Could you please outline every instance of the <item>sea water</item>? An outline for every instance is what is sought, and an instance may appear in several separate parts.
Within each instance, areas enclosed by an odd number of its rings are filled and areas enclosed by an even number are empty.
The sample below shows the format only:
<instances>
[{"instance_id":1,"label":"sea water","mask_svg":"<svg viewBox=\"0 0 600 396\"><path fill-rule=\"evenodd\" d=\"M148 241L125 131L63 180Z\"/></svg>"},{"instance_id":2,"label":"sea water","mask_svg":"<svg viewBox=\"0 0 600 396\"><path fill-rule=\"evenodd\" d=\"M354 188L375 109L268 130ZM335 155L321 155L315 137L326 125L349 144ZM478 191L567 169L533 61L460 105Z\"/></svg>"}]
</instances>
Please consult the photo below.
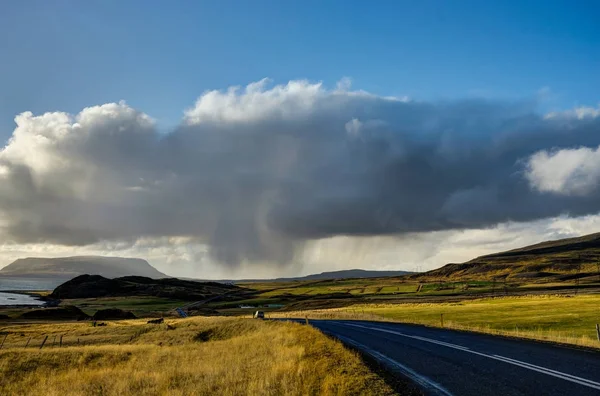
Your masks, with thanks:
<instances>
[{"instance_id":1,"label":"sea water","mask_svg":"<svg viewBox=\"0 0 600 396\"><path fill-rule=\"evenodd\" d=\"M7 292L8 291L31 291L52 290L57 286L65 281L64 279L34 278L6 277L0 276L0 306L13 305L42 305L43 302L32 296L24 294L19 294Z\"/></svg>"},{"instance_id":2,"label":"sea water","mask_svg":"<svg viewBox=\"0 0 600 396\"><path fill-rule=\"evenodd\" d=\"M33 291L52 290L62 283L69 279L47 278L39 278L17 277L0 276L0 291Z\"/></svg>"},{"instance_id":3,"label":"sea water","mask_svg":"<svg viewBox=\"0 0 600 396\"><path fill-rule=\"evenodd\" d=\"M44 301L41 301L29 295L12 293L0 292L0 306L15 305L42 305Z\"/></svg>"}]
</instances>

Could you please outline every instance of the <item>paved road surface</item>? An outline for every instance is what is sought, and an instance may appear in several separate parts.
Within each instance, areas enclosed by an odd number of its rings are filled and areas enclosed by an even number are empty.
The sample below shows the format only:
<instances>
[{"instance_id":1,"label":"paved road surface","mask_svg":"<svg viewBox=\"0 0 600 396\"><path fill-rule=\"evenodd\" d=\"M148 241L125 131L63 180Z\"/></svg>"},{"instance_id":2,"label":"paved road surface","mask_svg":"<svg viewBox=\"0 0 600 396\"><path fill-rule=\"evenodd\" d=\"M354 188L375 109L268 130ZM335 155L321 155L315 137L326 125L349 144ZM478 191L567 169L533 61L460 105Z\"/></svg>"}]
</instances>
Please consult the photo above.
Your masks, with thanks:
<instances>
[{"instance_id":1,"label":"paved road surface","mask_svg":"<svg viewBox=\"0 0 600 396\"><path fill-rule=\"evenodd\" d=\"M426 394L437 395L587 395L600 395L600 353L527 341L514 340L498 337L402 324L339 320L310 320L311 325L369 354L393 372L409 377L423 388Z\"/></svg>"}]
</instances>

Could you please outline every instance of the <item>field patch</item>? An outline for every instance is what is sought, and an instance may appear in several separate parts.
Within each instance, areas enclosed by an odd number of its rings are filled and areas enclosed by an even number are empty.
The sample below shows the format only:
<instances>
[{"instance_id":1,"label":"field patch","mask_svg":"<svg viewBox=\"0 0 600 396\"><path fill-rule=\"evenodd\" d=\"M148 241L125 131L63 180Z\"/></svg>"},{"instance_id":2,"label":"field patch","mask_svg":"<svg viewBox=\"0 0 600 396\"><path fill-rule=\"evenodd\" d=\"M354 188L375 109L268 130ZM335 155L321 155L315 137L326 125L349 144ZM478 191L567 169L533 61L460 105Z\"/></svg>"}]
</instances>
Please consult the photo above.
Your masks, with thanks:
<instances>
[{"instance_id":1,"label":"field patch","mask_svg":"<svg viewBox=\"0 0 600 396\"><path fill-rule=\"evenodd\" d=\"M297 324L244 319L196 318L169 320L159 325L148 324L141 320L110 322L104 327L93 327L88 323L73 323L3 326L0 331L9 336L0 354L0 394L21 395L72 395L91 394L114 395L132 394L151 395L220 394L229 395L384 395L394 393L383 380L367 368L355 353L344 348L341 343L328 338L313 328ZM30 336L37 340L47 335L64 335L63 347L47 345L40 350L37 342L24 348L24 343ZM85 341L79 344L71 341L78 338Z\"/></svg>"},{"instance_id":2,"label":"field patch","mask_svg":"<svg viewBox=\"0 0 600 396\"><path fill-rule=\"evenodd\" d=\"M597 339L595 326L600 320L600 295L552 295L487 298L452 302L384 304L358 304L337 308L275 314L285 317L303 317L327 319L350 319L383 320L478 331L486 333L508 335L588 346L600 348L600 343Z\"/></svg>"}]
</instances>

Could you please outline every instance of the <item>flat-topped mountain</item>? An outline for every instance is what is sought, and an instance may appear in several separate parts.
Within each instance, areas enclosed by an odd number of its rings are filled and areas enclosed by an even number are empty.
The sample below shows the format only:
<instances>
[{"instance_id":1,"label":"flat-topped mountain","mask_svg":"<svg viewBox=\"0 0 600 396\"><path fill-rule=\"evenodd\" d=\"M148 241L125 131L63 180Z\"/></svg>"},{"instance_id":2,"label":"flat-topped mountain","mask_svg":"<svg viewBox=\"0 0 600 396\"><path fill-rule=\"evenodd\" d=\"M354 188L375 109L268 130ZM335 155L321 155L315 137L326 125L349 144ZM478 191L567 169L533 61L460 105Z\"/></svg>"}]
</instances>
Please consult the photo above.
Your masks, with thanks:
<instances>
[{"instance_id":1,"label":"flat-topped mountain","mask_svg":"<svg viewBox=\"0 0 600 396\"><path fill-rule=\"evenodd\" d=\"M168 276L152 267L146 260L135 258L110 257L96 256L75 256L73 257L51 258L28 258L18 259L4 268L0 269L0 276L23 277L54 278L69 279L82 274L95 274L110 278L120 277L133 275L151 278L165 278Z\"/></svg>"},{"instance_id":2,"label":"flat-topped mountain","mask_svg":"<svg viewBox=\"0 0 600 396\"><path fill-rule=\"evenodd\" d=\"M461 264L448 264L442 267L422 274L421 277L446 278L458 279L463 278L483 279L498 278L554 278L561 280L600 276L600 232L579 237L544 242L508 251L481 256Z\"/></svg>"}]
</instances>

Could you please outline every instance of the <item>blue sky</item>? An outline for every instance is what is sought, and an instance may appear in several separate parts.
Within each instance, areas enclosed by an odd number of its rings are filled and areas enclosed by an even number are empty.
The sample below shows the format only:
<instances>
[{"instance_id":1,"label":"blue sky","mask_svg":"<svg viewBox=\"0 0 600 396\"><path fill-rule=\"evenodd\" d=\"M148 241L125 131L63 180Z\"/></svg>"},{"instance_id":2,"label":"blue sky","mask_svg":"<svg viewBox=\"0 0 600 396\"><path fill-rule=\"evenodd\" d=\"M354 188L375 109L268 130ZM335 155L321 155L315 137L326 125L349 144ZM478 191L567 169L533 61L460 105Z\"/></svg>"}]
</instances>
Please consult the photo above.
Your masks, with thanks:
<instances>
[{"instance_id":1,"label":"blue sky","mask_svg":"<svg viewBox=\"0 0 600 396\"><path fill-rule=\"evenodd\" d=\"M76 113L84 107L124 99L131 105L153 116L165 128L180 121L182 113L206 89L220 89L269 77L281 84L300 77L333 85L342 77L352 77L354 87L379 94L405 96L426 100L478 96L513 99L534 97L540 89L546 92L544 110L568 108L578 105L596 105L600 100L600 4L593 1L388 1L228 1L208 2L120 1L86 2L60 1L3 2L0 11L0 138L7 139L13 131L13 116L28 109L36 113L59 110Z\"/></svg>"},{"instance_id":2,"label":"blue sky","mask_svg":"<svg viewBox=\"0 0 600 396\"><path fill-rule=\"evenodd\" d=\"M287 276L347 268L425 269L546 240L598 231L600 224L600 4L596 1L271 1L37 1L0 2L0 139L7 142L14 130L14 116L26 111L81 113L78 124L57 113L20 116L21 129L0 153L0 266L22 256L106 254L146 258L171 275L230 277ZM203 92L256 82L266 77L281 85L202 96ZM352 90L327 91L345 76L353 80ZM158 121L158 131L136 112L142 111ZM543 119L530 113L533 102L539 113L557 112ZM410 96L414 101L393 101L383 96ZM185 129L174 131L188 109ZM358 88L376 95L355 95ZM159 139L168 130L172 139Z\"/></svg>"}]
</instances>

